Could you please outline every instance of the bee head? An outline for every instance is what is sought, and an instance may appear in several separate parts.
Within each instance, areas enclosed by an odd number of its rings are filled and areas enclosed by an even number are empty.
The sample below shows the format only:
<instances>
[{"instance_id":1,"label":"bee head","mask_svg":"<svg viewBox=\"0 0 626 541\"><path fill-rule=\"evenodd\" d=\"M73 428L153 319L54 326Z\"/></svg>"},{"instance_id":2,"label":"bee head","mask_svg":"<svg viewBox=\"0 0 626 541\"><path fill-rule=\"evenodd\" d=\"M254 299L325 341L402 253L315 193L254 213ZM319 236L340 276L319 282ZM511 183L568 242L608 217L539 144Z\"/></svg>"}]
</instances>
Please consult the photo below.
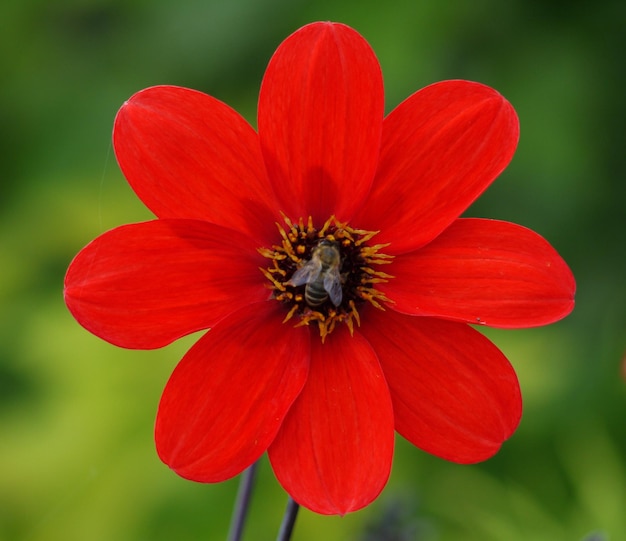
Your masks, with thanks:
<instances>
[{"instance_id":1,"label":"bee head","mask_svg":"<svg viewBox=\"0 0 626 541\"><path fill-rule=\"evenodd\" d=\"M315 253L320 260L327 265L338 266L341 260L341 257L338 245L336 242L326 239L322 239L319 243L315 249Z\"/></svg>"}]
</instances>

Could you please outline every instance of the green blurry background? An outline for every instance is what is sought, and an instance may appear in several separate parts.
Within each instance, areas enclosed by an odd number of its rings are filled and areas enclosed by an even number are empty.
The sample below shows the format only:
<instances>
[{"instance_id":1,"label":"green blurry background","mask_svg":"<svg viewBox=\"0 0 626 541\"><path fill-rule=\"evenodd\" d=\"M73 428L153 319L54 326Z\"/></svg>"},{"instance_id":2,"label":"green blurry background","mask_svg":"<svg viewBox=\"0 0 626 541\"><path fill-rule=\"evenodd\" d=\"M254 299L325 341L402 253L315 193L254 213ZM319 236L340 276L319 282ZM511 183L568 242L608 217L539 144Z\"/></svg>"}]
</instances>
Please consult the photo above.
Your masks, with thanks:
<instances>
[{"instance_id":1,"label":"green blurry background","mask_svg":"<svg viewBox=\"0 0 626 541\"><path fill-rule=\"evenodd\" d=\"M137 352L117 349L88 334L68 315L62 300L62 279L69 261L82 246L109 227L151 217L124 182L111 151L110 136L115 111L135 90L165 82L199 89L224 100L254 123L258 88L267 61L281 40L301 25L317 19L344 21L359 30L376 50L385 76L388 111L416 89L446 78L465 78L493 85L515 105L521 119L522 139L512 165L467 214L517 221L545 235L571 265L578 282L577 308L567 320L543 329L487 332L517 367L524 394L526 410L519 430L494 459L477 466L459 466L431 457L398 439L393 473L387 488L372 506L343 518L318 516L303 509L296 525L294 540L558 541L589 539L626 540L626 383L621 363L626 346L626 270L624 190L626 4L619 0L597 2L529 0L421 1L167 0L4 0L0 14L0 540L35 541L224 540L238 480L216 485L200 485L181 480L157 460L152 438L153 418L163 384L193 337L159 351ZM264 458L246 536L248 540L274 539L286 499Z\"/></svg>"}]
</instances>

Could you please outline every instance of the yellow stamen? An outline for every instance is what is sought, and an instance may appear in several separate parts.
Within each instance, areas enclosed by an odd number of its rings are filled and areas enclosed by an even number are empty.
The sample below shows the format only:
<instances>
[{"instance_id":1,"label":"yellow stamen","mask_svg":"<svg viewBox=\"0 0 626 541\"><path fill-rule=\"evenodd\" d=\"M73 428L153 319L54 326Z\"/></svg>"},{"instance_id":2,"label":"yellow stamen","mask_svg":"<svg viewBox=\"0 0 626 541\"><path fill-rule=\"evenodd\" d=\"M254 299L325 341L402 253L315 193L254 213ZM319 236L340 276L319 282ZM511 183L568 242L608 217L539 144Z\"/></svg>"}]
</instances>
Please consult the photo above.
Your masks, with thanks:
<instances>
[{"instance_id":1,"label":"yellow stamen","mask_svg":"<svg viewBox=\"0 0 626 541\"><path fill-rule=\"evenodd\" d=\"M363 304L370 304L378 309L384 310L383 304L393 302L383 293L375 288L376 284L388 282L393 276L378 270L373 266L389 264L394 257L380 252L387 244L370 245L366 244L379 232L353 228L346 223L339 222L333 215L327 219L318 231L314 226L311 216L306 221L301 217L295 222L283 214L284 225L276 223L281 240L280 244L258 250L261 255L272 262L268 267L260 270L268 280L275 300L286 305L287 311L283 323L296 319L295 327L317 325L322 342L341 323L345 323L351 335L361 323L359 309ZM300 274L297 287L290 281L296 271L310 264L316 249L322 241L331 243L339 249L341 260L332 270L335 284L341 279L341 294L338 301L337 296L324 298L324 289L329 286L321 285L320 273L330 273L328 267L323 267L316 272L309 268ZM315 280L315 294L309 295L307 288ZM307 299L316 299L315 306L309 306Z\"/></svg>"}]
</instances>

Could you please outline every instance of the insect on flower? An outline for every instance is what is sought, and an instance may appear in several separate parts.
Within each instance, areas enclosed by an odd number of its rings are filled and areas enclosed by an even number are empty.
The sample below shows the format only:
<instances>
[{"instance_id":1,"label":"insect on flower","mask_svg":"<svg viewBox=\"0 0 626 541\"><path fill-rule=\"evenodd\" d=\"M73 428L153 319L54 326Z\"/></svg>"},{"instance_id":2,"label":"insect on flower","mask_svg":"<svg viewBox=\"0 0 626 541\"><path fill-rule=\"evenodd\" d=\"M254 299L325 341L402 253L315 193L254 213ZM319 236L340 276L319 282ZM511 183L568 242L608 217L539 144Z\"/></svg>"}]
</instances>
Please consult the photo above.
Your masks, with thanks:
<instances>
[{"instance_id":1,"label":"insect on flower","mask_svg":"<svg viewBox=\"0 0 626 541\"><path fill-rule=\"evenodd\" d=\"M336 308L342 303L342 280L340 272L341 256L336 243L323 239L313 250L311 259L295 272L286 284L296 287L305 284L305 299L308 305L314 308L320 306L329 299Z\"/></svg>"}]
</instances>

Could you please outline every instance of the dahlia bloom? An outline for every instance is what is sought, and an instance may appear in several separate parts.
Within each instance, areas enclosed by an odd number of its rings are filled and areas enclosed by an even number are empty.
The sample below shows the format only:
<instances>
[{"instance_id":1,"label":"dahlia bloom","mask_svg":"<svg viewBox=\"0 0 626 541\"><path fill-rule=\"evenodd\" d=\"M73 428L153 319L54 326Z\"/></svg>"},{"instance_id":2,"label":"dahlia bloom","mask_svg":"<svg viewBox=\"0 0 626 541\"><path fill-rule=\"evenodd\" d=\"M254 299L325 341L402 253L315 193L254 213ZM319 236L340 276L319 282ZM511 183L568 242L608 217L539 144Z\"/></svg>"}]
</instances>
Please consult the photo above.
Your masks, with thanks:
<instances>
[{"instance_id":1,"label":"dahlia bloom","mask_svg":"<svg viewBox=\"0 0 626 541\"><path fill-rule=\"evenodd\" d=\"M517 328L549 324L572 311L575 283L568 266L546 240L526 228L508 222L458 217L506 167L514 154L519 134L516 112L502 96L487 86L462 80L440 82L419 90L385 117L382 74L373 50L355 30L340 24L314 23L299 29L279 46L268 66L260 89L257 132L229 106L203 93L179 87L159 86L142 90L125 102L114 121L113 142L118 162L131 187L157 218L108 230L85 247L71 263L65 281L65 299L70 312L87 330L117 346L140 349L158 348L194 331L209 329L179 362L165 387L157 413L155 437L159 457L180 476L200 482L219 482L239 474L267 451L277 479L295 501L320 514L344 514L366 506L382 491L390 472L396 431L422 450L457 463L474 463L492 456L517 427L522 409L519 385L512 366L498 348L470 325Z\"/></svg>"}]
</instances>

